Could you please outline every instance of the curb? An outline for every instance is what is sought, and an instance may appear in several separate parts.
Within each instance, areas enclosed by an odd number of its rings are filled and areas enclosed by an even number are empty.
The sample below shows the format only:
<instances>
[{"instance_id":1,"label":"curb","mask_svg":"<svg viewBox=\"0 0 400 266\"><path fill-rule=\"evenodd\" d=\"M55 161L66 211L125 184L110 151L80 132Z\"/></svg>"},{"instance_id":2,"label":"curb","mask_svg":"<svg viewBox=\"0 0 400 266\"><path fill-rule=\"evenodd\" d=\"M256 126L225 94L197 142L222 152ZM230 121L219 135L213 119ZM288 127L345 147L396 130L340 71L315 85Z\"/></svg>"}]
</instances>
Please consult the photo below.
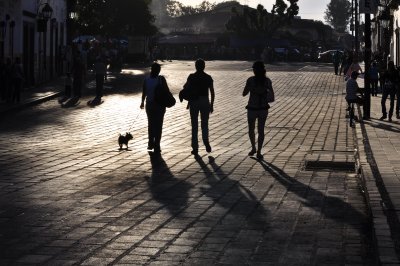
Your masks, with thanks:
<instances>
[{"instance_id":1,"label":"curb","mask_svg":"<svg viewBox=\"0 0 400 266\"><path fill-rule=\"evenodd\" d=\"M396 247L392 237L389 217L388 216L388 206L392 206L391 202L386 193L384 194L385 189L378 172L373 170L372 165L376 165L373 156L364 124L361 122L354 127L353 136L355 141L356 147L355 155L357 172L361 180L367 204L368 210L370 214L374 248L376 252L377 265L400 265L399 259L397 256ZM358 117L362 117L360 110L358 108Z\"/></svg>"},{"instance_id":2,"label":"curb","mask_svg":"<svg viewBox=\"0 0 400 266\"><path fill-rule=\"evenodd\" d=\"M17 105L11 106L8 108L3 109L5 110L0 110L0 115L4 115L15 112L20 111L28 107L34 106L39 104L50 100L61 96L62 94L62 92L52 92L54 93L49 93L49 94L42 97L38 97L33 99L30 99L24 102Z\"/></svg>"}]
</instances>

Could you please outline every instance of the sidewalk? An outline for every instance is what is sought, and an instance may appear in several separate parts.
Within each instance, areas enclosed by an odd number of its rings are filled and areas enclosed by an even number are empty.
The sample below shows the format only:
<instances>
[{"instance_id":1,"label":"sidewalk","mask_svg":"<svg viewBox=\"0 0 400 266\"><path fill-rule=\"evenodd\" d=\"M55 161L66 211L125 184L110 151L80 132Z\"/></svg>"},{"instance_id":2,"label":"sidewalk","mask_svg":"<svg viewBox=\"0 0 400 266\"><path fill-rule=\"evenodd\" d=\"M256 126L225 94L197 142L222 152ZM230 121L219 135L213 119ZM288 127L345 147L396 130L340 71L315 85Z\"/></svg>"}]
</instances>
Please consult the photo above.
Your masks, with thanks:
<instances>
[{"instance_id":1,"label":"sidewalk","mask_svg":"<svg viewBox=\"0 0 400 266\"><path fill-rule=\"evenodd\" d=\"M400 208L400 121L393 116L393 122L381 121L378 119L382 116L381 109L381 94L377 97L371 97L371 120L358 124L356 128L356 135L360 156L360 162L366 187L373 218L374 225L380 257L382 264L399 265L398 254L399 256L400 232L399 214ZM389 107L389 99L385 105ZM360 112L359 116L363 115Z\"/></svg>"},{"instance_id":2,"label":"sidewalk","mask_svg":"<svg viewBox=\"0 0 400 266\"><path fill-rule=\"evenodd\" d=\"M12 103L0 102L0 119L6 115L14 112L19 111L27 107L39 104L46 101L59 97L64 93L64 76L61 76L43 84L38 85L33 88L24 88L21 94L21 99L20 103ZM82 95L84 96L90 93L94 95L95 85L94 78L94 74L90 70L87 75L87 81L86 85L83 89ZM126 70L129 74L133 70L146 71L148 64L142 63L132 63L127 66L129 68ZM117 75L124 73L124 72L119 73L115 73L111 71L108 71L108 75L109 77ZM106 90L110 89L110 84L106 82L104 85L104 89ZM138 75L136 72L134 75Z\"/></svg>"},{"instance_id":3,"label":"sidewalk","mask_svg":"<svg viewBox=\"0 0 400 266\"><path fill-rule=\"evenodd\" d=\"M58 77L48 83L36 86L33 88L24 88L21 94L21 99L20 103L12 103L0 102L0 117L4 117L6 115L23 109L27 107L35 105L54 98L58 97L62 94L64 85L63 84L63 77Z\"/></svg>"}]
</instances>

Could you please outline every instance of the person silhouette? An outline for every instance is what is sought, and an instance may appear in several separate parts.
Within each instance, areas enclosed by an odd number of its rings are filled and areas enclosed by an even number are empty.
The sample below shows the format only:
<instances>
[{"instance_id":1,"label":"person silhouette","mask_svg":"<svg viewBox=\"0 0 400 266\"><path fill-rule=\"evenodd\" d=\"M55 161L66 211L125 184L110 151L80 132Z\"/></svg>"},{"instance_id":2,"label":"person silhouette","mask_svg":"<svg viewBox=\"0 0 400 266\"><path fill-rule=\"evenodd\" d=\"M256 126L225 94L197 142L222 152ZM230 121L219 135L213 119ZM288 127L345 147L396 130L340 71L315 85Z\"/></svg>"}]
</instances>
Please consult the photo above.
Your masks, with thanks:
<instances>
[{"instance_id":1,"label":"person silhouette","mask_svg":"<svg viewBox=\"0 0 400 266\"><path fill-rule=\"evenodd\" d=\"M262 150L265 137L264 129L265 125L268 115L268 110L270 107L268 103L268 93L273 93L272 82L266 75L266 71L264 63L261 61L257 61L252 65L254 76L249 78L248 77L245 87L243 91L243 96L250 94L247 107L246 105L247 112L248 126L249 131L248 132L251 145L251 151L249 152L249 156L253 156L257 151L257 159L263 159ZM258 146L256 150L255 142L255 127L256 121L257 119L258 137Z\"/></svg>"},{"instance_id":2,"label":"person silhouette","mask_svg":"<svg viewBox=\"0 0 400 266\"><path fill-rule=\"evenodd\" d=\"M198 155L198 120L199 112L201 119L202 139L208 153L212 151L209 141L209 128L208 126L209 116L213 111L213 107L215 96L213 81L211 76L204 72L205 68L205 61L202 59L197 59L195 63L196 72L189 75L187 81L185 85L191 92L193 96L189 101L189 105L192 129L192 142L191 140L192 151L191 153L196 156ZM209 94L211 94L211 101L210 103Z\"/></svg>"},{"instance_id":3,"label":"person silhouette","mask_svg":"<svg viewBox=\"0 0 400 266\"><path fill-rule=\"evenodd\" d=\"M155 100L155 91L160 83L163 84L167 84L166 79L162 76L158 76L161 70L161 66L157 63L153 63L151 66L150 76L145 79L143 84L142 99L140 107L142 110L144 107L144 102L146 99L146 112L148 119L148 136L149 140L147 150L154 150L155 153L161 153L160 143L162 134L162 129L164 116L166 111L166 107L159 105Z\"/></svg>"}]
</instances>

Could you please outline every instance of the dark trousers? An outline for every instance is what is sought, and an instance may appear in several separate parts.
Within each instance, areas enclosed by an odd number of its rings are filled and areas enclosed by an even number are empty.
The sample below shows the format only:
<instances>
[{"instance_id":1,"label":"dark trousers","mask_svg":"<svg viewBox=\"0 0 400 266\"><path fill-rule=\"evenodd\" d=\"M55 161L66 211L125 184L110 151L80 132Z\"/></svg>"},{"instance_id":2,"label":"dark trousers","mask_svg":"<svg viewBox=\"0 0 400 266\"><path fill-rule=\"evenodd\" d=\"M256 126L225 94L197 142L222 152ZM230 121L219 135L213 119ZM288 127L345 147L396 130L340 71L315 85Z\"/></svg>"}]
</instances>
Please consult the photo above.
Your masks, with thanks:
<instances>
[{"instance_id":1,"label":"dark trousers","mask_svg":"<svg viewBox=\"0 0 400 266\"><path fill-rule=\"evenodd\" d=\"M339 63L334 63L334 66L335 74L338 75L339 69Z\"/></svg>"},{"instance_id":2,"label":"dark trousers","mask_svg":"<svg viewBox=\"0 0 400 266\"><path fill-rule=\"evenodd\" d=\"M163 121L166 109L165 107L162 107L157 104L153 102L150 102L146 103L146 112L148 119L148 133L149 141L148 146L150 147L154 147L155 150L160 150L160 143L162 135L162 131Z\"/></svg>"},{"instance_id":3,"label":"dark trousers","mask_svg":"<svg viewBox=\"0 0 400 266\"><path fill-rule=\"evenodd\" d=\"M394 104L396 92L396 89L392 88L385 88L384 86L382 93L382 97L381 102L382 112L383 116L387 116L386 103L388 96L390 96L390 101L389 118L391 118L392 117L394 109Z\"/></svg>"},{"instance_id":4,"label":"dark trousers","mask_svg":"<svg viewBox=\"0 0 400 266\"><path fill-rule=\"evenodd\" d=\"M96 74L96 98L101 98L103 95L103 91L104 79L105 75L103 74Z\"/></svg>"},{"instance_id":5,"label":"dark trousers","mask_svg":"<svg viewBox=\"0 0 400 266\"><path fill-rule=\"evenodd\" d=\"M14 85L12 93L11 100L13 102L19 103L20 101L20 96L22 89L23 80L21 79L14 79Z\"/></svg>"},{"instance_id":6,"label":"dark trousers","mask_svg":"<svg viewBox=\"0 0 400 266\"><path fill-rule=\"evenodd\" d=\"M371 92L372 96L377 96L378 90L378 79L371 79Z\"/></svg>"},{"instance_id":7,"label":"dark trousers","mask_svg":"<svg viewBox=\"0 0 400 266\"><path fill-rule=\"evenodd\" d=\"M80 98L81 97L82 87L83 80L82 77L74 77L73 86L74 93L74 97Z\"/></svg>"},{"instance_id":8,"label":"dark trousers","mask_svg":"<svg viewBox=\"0 0 400 266\"><path fill-rule=\"evenodd\" d=\"M199 99L190 102L190 113L192 129L192 141L191 145L193 150L198 150L198 117L200 112L201 123L202 137L204 145L209 144L209 132L208 123L210 111L210 105L208 97L199 97Z\"/></svg>"},{"instance_id":9,"label":"dark trousers","mask_svg":"<svg viewBox=\"0 0 400 266\"><path fill-rule=\"evenodd\" d=\"M65 88L65 97L69 97L67 98L71 97L72 93L72 87L70 85L66 85Z\"/></svg>"},{"instance_id":10,"label":"dark trousers","mask_svg":"<svg viewBox=\"0 0 400 266\"><path fill-rule=\"evenodd\" d=\"M7 82L5 77L3 75L1 78L0 76L0 80L2 80L0 84L0 93L1 91L0 95L2 100L6 100L7 96L6 98L7 92Z\"/></svg>"}]
</instances>

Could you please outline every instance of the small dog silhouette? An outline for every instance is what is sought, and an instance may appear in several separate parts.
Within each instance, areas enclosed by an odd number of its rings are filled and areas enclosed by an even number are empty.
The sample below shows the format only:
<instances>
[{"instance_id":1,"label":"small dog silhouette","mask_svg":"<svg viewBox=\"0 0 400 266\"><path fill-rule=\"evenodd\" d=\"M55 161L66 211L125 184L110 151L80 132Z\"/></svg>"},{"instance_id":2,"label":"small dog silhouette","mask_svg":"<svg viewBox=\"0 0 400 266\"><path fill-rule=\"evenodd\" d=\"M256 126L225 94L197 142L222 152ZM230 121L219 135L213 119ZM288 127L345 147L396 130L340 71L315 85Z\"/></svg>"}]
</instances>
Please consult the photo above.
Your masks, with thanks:
<instances>
[{"instance_id":1,"label":"small dog silhouette","mask_svg":"<svg viewBox=\"0 0 400 266\"><path fill-rule=\"evenodd\" d=\"M118 138L118 143L120 147L120 150L122 150L122 146L125 145L127 150L128 148L128 144L129 140L133 139L133 137L131 133L127 132L125 135L121 135L121 133Z\"/></svg>"}]
</instances>

